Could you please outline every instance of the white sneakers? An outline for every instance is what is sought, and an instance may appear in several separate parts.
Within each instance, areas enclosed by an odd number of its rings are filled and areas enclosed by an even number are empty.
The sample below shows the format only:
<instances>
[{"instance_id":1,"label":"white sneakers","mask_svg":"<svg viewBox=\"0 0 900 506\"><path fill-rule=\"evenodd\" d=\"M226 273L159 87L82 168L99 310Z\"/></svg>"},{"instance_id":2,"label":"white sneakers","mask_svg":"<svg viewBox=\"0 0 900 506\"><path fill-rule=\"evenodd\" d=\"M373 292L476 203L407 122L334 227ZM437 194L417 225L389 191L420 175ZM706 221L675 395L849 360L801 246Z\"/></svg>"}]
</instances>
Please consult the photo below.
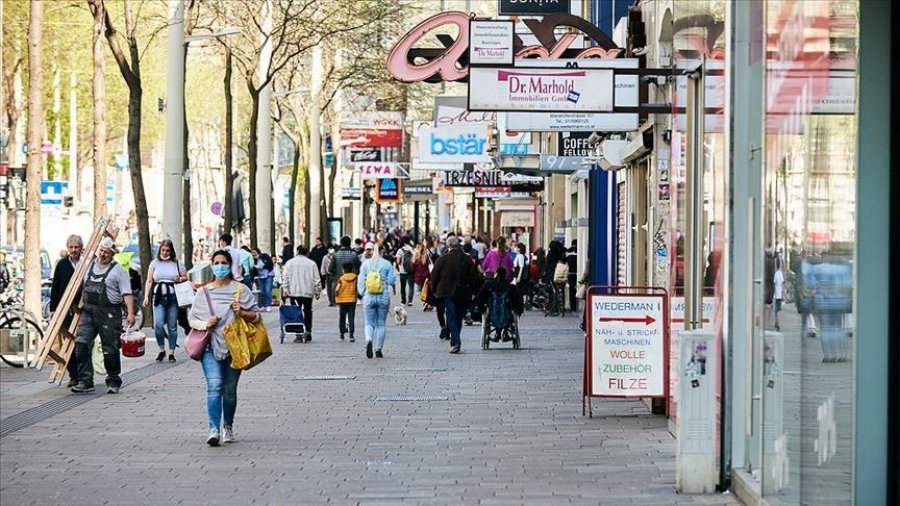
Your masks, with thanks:
<instances>
[{"instance_id":1,"label":"white sneakers","mask_svg":"<svg viewBox=\"0 0 900 506\"><path fill-rule=\"evenodd\" d=\"M219 446L220 443L231 443L235 441L232 427L225 426L220 435L219 429L215 428L210 428L207 440L207 444L211 446Z\"/></svg>"}]
</instances>

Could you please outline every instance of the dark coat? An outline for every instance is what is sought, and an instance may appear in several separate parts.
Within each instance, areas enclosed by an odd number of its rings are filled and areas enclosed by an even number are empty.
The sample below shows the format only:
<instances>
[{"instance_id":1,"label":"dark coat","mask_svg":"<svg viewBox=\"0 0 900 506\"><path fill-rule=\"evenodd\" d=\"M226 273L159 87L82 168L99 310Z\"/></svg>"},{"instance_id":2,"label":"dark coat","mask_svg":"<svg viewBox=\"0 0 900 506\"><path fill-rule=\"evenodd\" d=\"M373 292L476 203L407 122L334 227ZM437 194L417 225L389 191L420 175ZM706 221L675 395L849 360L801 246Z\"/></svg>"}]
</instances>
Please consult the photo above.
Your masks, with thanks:
<instances>
[{"instance_id":1,"label":"dark coat","mask_svg":"<svg viewBox=\"0 0 900 506\"><path fill-rule=\"evenodd\" d=\"M321 268L322 262L325 256L328 252L328 248L323 245L313 247L308 256L309 259L314 261L319 269Z\"/></svg>"},{"instance_id":2,"label":"dark coat","mask_svg":"<svg viewBox=\"0 0 900 506\"><path fill-rule=\"evenodd\" d=\"M438 259L431 274L430 287L436 298L442 298L451 297L458 300L470 300L480 285L480 273L470 257L460 249L452 249Z\"/></svg>"}]
</instances>

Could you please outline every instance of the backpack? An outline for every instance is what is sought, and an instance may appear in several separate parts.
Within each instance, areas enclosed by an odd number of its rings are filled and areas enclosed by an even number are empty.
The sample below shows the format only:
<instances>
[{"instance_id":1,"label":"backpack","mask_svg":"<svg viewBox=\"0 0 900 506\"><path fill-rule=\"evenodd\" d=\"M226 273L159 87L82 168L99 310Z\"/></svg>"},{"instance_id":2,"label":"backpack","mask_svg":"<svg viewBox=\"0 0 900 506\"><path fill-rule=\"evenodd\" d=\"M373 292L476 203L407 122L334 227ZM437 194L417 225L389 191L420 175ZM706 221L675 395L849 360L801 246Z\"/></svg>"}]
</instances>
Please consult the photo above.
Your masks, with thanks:
<instances>
[{"instance_id":1,"label":"backpack","mask_svg":"<svg viewBox=\"0 0 900 506\"><path fill-rule=\"evenodd\" d=\"M381 273L377 270L372 270L367 273L365 284L367 294L378 295L383 294L384 286Z\"/></svg>"},{"instance_id":2,"label":"backpack","mask_svg":"<svg viewBox=\"0 0 900 506\"><path fill-rule=\"evenodd\" d=\"M491 326L498 329L505 329L509 323L509 312L507 308L506 300L507 292L503 291L492 291L490 299L490 312Z\"/></svg>"},{"instance_id":3,"label":"backpack","mask_svg":"<svg viewBox=\"0 0 900 506\"><path fill-rule=\"evenodd\" d=\"M561 262L557 264L554 272L553 281L558 284L566 283L567 279L568 271L568 264Z\"/></svg>"},{"instance_id":4,"label":"backpack","mask_svg":"<svg viewBox=\"0 0 900 506\"><path fill-rule=\"evenodd\" d=\"M404 249L402 260L402 264L405 272L408 273L412 273L413 269L412 262L413 254L412 250Z\"/></svg>"}]
</instances>

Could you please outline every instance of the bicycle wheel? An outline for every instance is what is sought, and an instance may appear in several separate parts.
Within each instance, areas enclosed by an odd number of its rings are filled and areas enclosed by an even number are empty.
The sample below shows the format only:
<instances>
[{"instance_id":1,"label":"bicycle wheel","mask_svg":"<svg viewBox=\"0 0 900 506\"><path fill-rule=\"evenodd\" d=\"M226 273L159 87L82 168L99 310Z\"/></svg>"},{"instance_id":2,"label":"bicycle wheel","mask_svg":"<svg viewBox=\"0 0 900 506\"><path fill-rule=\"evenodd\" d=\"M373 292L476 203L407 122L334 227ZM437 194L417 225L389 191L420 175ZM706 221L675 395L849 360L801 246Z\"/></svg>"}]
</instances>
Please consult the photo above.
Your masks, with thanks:
<instances>
[{"instance_id":1,"label":"bicycle wheel","mask_svg":"<svg viewBox=\"0 0 900 506\"><path fill-rule=\"evenodd\" d=\"M7 318L0 321L0 328L13 331L24 330L25 334L24 338L34 342L35 346L29 346L30 349L36 350L36 346L42 341L44 333L40 326L36 322L29 318L23 318L17 315L9 315ZM21 363L17 360L12 360L10 356L0 354L0 360L12 367L21 368L28 362L28 356L24 357ZM17 358L20 358L16 355L11 355Z\"/></svg>"}]
</instances>

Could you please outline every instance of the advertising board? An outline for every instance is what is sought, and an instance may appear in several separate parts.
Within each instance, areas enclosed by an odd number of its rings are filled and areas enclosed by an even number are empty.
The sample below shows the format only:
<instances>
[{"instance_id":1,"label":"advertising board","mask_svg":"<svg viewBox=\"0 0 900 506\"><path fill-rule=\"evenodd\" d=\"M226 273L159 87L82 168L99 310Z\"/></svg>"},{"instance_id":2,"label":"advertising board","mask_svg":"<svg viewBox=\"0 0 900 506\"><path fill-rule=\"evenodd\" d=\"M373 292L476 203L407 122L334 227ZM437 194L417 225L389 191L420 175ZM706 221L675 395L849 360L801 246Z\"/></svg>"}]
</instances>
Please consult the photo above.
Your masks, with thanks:
<instances>
[{"instance_id":1,"label":"advertising board","mask_svg":"<svg viewBox=\"0 0 900 506\"><path fill-rule=\"evenodd\" d=\"M403 113L383 111L354 111L345 113L341 116L340 141L341 147L364 148L368 147L377 148L400 148L403 143Z\"/></svg>"},{"instance_id":2,"label":"advertising board","mask_svg":"<svg viewBox=\"0 0 900 506\"><path fill-rule=\"evenodd\" d=\"M616 397L663 397L666 393L665 376L666 356L665 352L666 340L664 305L664 296L643 295L607 294L590 293L589 297L590 363L590 395Z\"/></svg>"},{"instance_id":3,"label":"advertising board","mask_svg":"<svg viewBox=\"0 0 900 506\"><path fill-rule=\"evenodd\" d=\"M568 112L608 112L612 110L614 102L614 86L613 71L609 69L566 68L489 68L471 68L469 75L469 97L468 108L472 110Z\"/></svg>"},{"instance_id":4,"label":"advertising board","mask_svg":"<svg viewBox=\"0 0 900 506\"><path fill-rule=\"evenodd\" d=\"M511 112L505 113L507 129L518 131L533 131L612 132L633 131L638 129L638 113L557 113ZM557 68L576 65L580 68L638 68L638 59L595 59L585 60L563 59L540 59L527 61L528 67ZM622 107L639 107L638 81L640 77L636 75L615 75L614 105Z\"/></svg>"},{"instance_id":5,"label":"advertising board","mask_svg":"<svg viewBox=\"0 0 900 506\"><path fill-rule=\"evenodd\" d=\"M389 202L400 202L402 197L401 180L392 178L386 178L384 179L378 179L376 186L376 193L375 200L380 203Z\"/></svg>"},{"instance_id":6,"label":"advertising board","mask_svg":"<svg viewBox=\"0 0 900 506\"><path fill-rule=\"evenodd\" d=\"M362 179L373 179L396 178L400 177L400 173L399 164L392 162L362 162L354 164L354 168L360 173Z\"/></svg>"},{"instance_id":7,"label":"advertising board","mask_svg":"<svg viewBox=\"0 0 900 506\"><path fill-rule=\"evenodd\" d=\"M490 162L491 158L489 154L490 139L487 125L458 125L434 127L424 124L419 131L419 160L423 162L440 162L485 163Z\"/></svg>"},{"instance_id":8,"label":"advertising board","mask_svg":"<svg viewBox=\"0 0 900 506\"><path fill-rule=\"evenodd\" d=\"M513 45L515 25L513 20L478 20L472 19L469 25L469 64L474 66L481 65L512 65L514 58Z\"/></svg>"}]
</instances>

